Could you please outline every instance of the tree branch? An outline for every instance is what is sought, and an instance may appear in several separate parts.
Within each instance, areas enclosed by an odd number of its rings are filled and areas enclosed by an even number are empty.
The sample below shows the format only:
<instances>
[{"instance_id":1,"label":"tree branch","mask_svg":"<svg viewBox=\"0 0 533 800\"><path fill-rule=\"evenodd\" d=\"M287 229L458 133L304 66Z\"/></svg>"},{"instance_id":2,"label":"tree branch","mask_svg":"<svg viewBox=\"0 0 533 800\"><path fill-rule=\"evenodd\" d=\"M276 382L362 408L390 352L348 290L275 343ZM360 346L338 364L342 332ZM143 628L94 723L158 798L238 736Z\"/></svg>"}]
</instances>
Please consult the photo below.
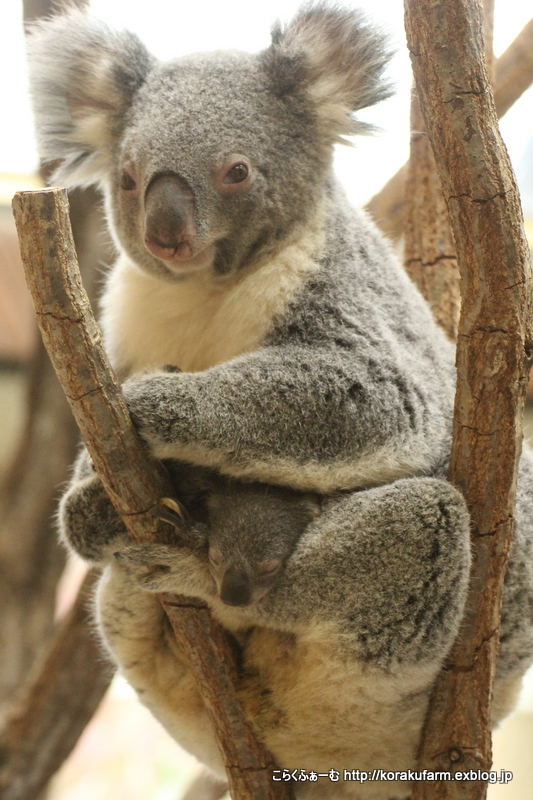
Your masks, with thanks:
<instances>
[{"instance_id":1,"label":"tree branch","mask_svg":"<svg viewBox=\"0 0 533 800\"><path fill-rule=\"evenodd\" d=\"M521 446L523 404L532 348L531 312L531 268L515 180L499 131L483 55L482 23L479 5L471 0L448 0L446 4L422 0L406 0L406 30L419 97L452 223L461 277L462 303L457 354L458 381L454 417L454 432L449 479L462 490L468 503L472 521L473 565L468 604L460 635L447 666L438 678L420 749L420 768L450 771L491 768L489 702L498 648L500 611L503 581L511 539L518 462ZM485 797L486 782L417 783L412 800Z\"/></svg>"},{"instance_id":2,"label":"tree branch","mask_svg":"<svg viewBox=\"0 0 533 800\"><path fill-rule=\"evenodd\" d=\"M419 289L430 306L434 317L452 341L456 341L461 306L460 279L453 235L430 142L425 132L425 125L417 93L413 90L411 102L411 142L405 198L404 249L404 263L406 270ZM494 0L483 0L483 31L485 58L489 75L493 74L493 32Z\"/></svg>"},{"instance_id":3,"label":"tree branch","mask_svg":"<svg viewBox=\"0 0 533 800\"><path fill-rule=\"evenodd\" d=\"M460 291L459 270L456 257L454 240L430 142L426 134L418 96L413 92L411 106L411 135L410 158L407 167L404 237L404 264L407 272L419 289L430 306L435 319L453 342L457 336L460 308Z\"/></svg>"},{"instance_id":4,"label":"tree branch","mask_svg":"<svg viewBox=\"0 0 533 800\"><path fill-rule=\"evenodd\" d=\"M59 625L46 652L34 667L27 681L3 715L0 728L0 795L3 800L35 800L70 753L86 725L96 710L111 680L113 669L110 664L105 666L102 652L95 633L89 636L88 607L99 572L92 570L87 576L72 608Z\"/></svg>"},{"instance_id":5,"label":"tree branch","mask_svg":"<svg viewBox=\"0 0 533 800\"><path fill-rule=\"evenodd\" d=\"M502 117L522 94L529 88L533 80L533 19L531 19L504 53L497 59L494 84L494 99L498 116Z\"/></svg>"},{"instance_id":6,"label":"tree branch","mask_svg":"<svg viewBox=\"0 0 533 800\"><path fill-rule=\"evenodd\" d=\"M533 18L524 28L503 54L496 60L494 81L495 87L494 100L498 117L501 118L533 82ZM405 211L404 202L407 173L407 163L400 169L369 202L366 207L382 231L393 239L399 239L404 228Z\"/></svg>"},{"instance_id":7,"label":"tree branch","mask_svg":"<svg viewBox=\"0 0 533 800\"><path fill-rule=\"evenodd\" d=\"M162 465L151 457L135 430L102 346L99 332L81 283L68 218L68 202L65 190L49 189L16 194L13 203L24 265L42 336L102 483L136 542L173 541L175 530L150 513L163 497L171 496L174 490ZM242 712L234 683L238 672L232 638L211 619L207 606L200 601L165 595L160 598L179 642L197 677L199 689L212 719L216 738L226 766L233 800L271 800L291 797L287 784L274 784L271 778L273 759L254 735Z\"/></svg>"}]
</instances>

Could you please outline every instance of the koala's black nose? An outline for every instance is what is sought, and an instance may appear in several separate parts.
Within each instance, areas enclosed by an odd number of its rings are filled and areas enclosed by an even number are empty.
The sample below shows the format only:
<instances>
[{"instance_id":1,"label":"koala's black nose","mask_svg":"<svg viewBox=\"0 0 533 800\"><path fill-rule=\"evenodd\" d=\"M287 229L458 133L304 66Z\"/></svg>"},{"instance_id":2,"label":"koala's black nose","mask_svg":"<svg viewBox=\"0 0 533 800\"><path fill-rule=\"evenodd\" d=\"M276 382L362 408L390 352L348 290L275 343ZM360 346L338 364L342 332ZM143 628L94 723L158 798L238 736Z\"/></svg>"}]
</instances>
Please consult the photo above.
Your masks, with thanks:
<instances>
[{"instance_id":1,"label":"koala's black nose","mask_svg":"<svg viewBox=\"0 0 533 800\"><path fill-rule=\"evenodd\" d=\"M192 257L195 236L194 217L194 200L193 193L187 182L176 174L163 174L155 177L149 185L145 197L145 244L152 254L164 260L185 260Z\"/></svg>"},{"instance_id":2,"label":"koala's black nose","mask_svg":"<svg viewBox=\"0 0 533 800\"><path fill-rule=\"evenodd\" d=\"M220 589L220 598L226 604L232 606L245 606L250 604L251 598L251 590L249 578L244 572L232 569L228 569L224 575Z\"/></svg>"}]
</instances>

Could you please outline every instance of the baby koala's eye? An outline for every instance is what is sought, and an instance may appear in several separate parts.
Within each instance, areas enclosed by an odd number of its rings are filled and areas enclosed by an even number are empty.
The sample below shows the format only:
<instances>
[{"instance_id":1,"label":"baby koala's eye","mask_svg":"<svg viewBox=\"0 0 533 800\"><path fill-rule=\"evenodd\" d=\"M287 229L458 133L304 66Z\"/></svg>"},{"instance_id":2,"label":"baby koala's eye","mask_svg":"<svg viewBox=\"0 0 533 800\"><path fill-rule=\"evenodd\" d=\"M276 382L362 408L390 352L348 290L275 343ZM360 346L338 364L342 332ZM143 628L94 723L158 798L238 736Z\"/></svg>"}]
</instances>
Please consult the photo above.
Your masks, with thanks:
<instances>
[{"instance_id":1,"label":"baby koala's eye","mask_svg":"<svg viewBox=\"0 0 533 800\"><path fill-rule=\"evenodd\" d=\"M128 170L123 170L120 181L120 185L123 190L128 191L132 191L136 189L137 185L135 180Z\"/></svg>"},{"instance_id":2,"label":"baby koala's eye","mask_svg":"<svg viewBox=\"0 0 533 800\"><path fill-rule=\"evenodd\" d=\"M273 575L277 573L281 566L281 560L277 559L269 559L264 561L259 564L257 570L260 575L264 577L268 577Z\"/></svg>"}]
</instances>

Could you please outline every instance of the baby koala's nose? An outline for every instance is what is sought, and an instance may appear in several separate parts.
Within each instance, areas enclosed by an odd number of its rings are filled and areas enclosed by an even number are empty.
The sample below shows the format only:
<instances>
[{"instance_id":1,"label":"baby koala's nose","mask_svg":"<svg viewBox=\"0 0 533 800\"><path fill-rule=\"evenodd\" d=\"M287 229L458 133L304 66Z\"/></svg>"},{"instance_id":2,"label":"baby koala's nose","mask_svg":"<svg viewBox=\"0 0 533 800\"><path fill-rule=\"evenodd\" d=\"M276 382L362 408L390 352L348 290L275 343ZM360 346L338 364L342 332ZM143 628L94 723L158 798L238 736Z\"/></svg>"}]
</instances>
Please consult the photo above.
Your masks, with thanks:
<instances>
[{"instance_id":1,"label":"baby koala's nose","mask_svg":"<svg viewBox=\"0 0 533 800\"><path fill-rule=\"evenodd\" d=\"M243 572L235 569L229 568L224 575L220 588L220 598L225 604L236 607L249 605L251 601L251 590L249 577Z\"/></svg>"}]
</instances>

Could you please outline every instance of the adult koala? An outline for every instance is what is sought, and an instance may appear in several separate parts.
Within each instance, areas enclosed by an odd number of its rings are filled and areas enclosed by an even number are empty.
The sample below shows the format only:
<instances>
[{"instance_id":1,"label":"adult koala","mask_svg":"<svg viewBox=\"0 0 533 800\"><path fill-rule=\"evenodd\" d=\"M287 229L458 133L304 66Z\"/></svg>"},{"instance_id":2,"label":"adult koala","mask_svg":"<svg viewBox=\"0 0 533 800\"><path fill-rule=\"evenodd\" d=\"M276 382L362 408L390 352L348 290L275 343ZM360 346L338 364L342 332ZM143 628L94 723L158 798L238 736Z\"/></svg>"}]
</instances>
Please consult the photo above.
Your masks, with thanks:
<instances>
[{"instance_id":1,"label":"adult koala","mask_svg":"<svg viewBox=\"0 0 533 800\"><path fill-rule=\"evenodd\" d=\"M422 299L369 221L349 206L331 171L332 144L366 128L352 113L388 96L381 78L387 57L383 38L355 12L322 3L305 6L286 28L275 27L271 47L260 53L204 53L159 64L132 34L116 33L76 11L40 25L31 43L33 92L42 157L61 162L54 178L71 186L96 182L103 188L109 224L119 252L102 300L104 338L139 430L157 457L187 461L241 480L262 481L324 496L343 490L347 493L306 529L285 566L283 581L245 611L225 607L196 575L197 563L178 548L165 587L207 596L217 617L241 639L245 669L241 691L247 711L281 765L309 769L411 769L430 688L461 622L469 564L467 516L460 496L442 480L449 451L454 374L453 352ZM108 644L124 671L168 729L215 770L221 768L199 698L173 641L166 635L151 585L110 557L123 531L88 463L82 457L62 506L63 535L87 558L108 563L99 593L100 622ZM528 455L522 459L516 538L507 580L496 714L500 717L533 654L531 548L533 525L530 496L533 480ZM408 783L330 784L297 784L300 797L404 798L410 793ZM319 711L312 687L324 688ZM131 657L141 641L145 660Z\"/></svg>"},{"instance_id":2,"label":"adult koala","mask_svg":"<svg viewBox=\"0 0 533 800\"><path fill-rule=\"evenodd\" d=\"M158 457L182 458L236 476L322 492L384 483L406 475L429 472L448 454L453 369L451 349L435 326L428 309L373 227L349 206L331 172L332 144L344 135L364 130L351 113L388 95L380 77L387 60L382 37L361 21L359 13L321 5L305 8L285 30L275 29L272 47L256 55L232 52L196 55L158 64L132 34L117 34L77 12L44 23L31 44L33 91L41 156L61 163L53 179L71 186L98 181L103 189L110 227L120 255L110 275L102 302L104 339L115 367L123 378L150 368L150 374L134 376L125 386L126 397L141 432ZM175 365L184 371L165 374L161 365Z\"/></svg>"}]
</instances>

